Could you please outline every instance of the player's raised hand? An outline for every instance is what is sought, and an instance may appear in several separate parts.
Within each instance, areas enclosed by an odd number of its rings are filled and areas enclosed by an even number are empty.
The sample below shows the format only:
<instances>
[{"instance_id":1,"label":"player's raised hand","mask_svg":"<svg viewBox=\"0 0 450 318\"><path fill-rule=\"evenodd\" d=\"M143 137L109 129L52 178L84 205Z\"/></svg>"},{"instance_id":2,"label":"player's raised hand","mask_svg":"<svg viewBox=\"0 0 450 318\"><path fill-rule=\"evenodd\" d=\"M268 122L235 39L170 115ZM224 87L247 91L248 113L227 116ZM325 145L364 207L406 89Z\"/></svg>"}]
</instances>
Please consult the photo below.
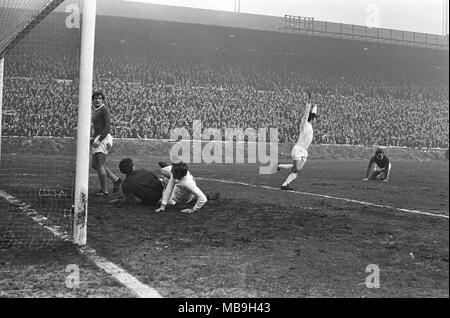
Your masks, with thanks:
<instances>
[{"instance_id":1,"label":"player's raised hand","mask_svg":"<svg viewBox=\"0 0 450 318\"><path fill-rule=\"evenodd\" d=\"M305 93L305 91L303 91L303 96L306 100L306 97L309 101L311 98L311 93L308 88Z\"/></svg>"}]
</instances>

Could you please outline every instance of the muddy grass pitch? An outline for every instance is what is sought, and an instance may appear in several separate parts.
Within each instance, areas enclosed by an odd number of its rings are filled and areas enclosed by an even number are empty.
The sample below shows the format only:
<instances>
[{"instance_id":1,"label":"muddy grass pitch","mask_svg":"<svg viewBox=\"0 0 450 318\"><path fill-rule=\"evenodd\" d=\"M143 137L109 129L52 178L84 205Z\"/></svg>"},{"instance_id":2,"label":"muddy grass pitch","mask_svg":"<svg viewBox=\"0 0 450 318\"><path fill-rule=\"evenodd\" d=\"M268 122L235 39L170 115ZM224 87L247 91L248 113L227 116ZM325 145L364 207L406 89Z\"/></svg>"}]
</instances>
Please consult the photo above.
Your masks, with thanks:
<instances>
[{"instance_id":1,"label":"muddy grass pitch","mask_svg":"<svg viewBox=\"0 0 450 318\"><path fill-rule=\"evenodd\" d=\"M257 166L252 164L232 165L191 165L192 174L200 179L196 181L203 190L221 192L220 201L210 201L198 213L188 215L179 212L182 207L170 208L164 213L154 213L154 207L120 208L107 204L106 199L89 197L88 244L109 260L121 266L144 283L154 288L164 297L441 297L448 297L449 284L448 161L394 161L390 183L361 181L367 162L355 160L310 160L293 186L297 191L330 196L330 198L276 190L287 175L282 172L272 175L259 175ZM40 257L40 251L2 249L0 272L6 273L0 280L0 295L6 297L28 296L33 297L133 297L132 293L118 286L69 247L48 250ZM64 287L67 275L65 268L68 263L78 263L81 270L82 287L75 292ZM157 162L168 158L148 156L134 156L136 167L158 169ZM379 268L379 288L368 288L366 282L373 264ZM108 164L117 172L117 164L123 156L113 155ZM372 206L334 199L334 197L357 200L379 205ZM415 210L438 215L434 216L402 212L397 208ZM92 193L97 186L96 176L92 173L90 181ZM38 274L33 268L45 273L45 284ZM43 288L33 290L36 285ZM27 288L29 277L32 281Z\"/></svg>"}]
</instances>

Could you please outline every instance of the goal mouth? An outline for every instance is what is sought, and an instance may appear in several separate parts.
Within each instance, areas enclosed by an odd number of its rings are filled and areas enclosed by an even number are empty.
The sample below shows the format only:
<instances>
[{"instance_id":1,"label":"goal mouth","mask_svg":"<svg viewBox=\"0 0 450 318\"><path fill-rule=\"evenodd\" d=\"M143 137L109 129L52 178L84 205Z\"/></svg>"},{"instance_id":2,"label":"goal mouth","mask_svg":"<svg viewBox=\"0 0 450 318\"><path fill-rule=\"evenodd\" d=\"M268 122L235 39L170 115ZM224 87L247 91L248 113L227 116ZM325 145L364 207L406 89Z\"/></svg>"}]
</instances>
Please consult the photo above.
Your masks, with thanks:
<instances>
[{"instance_id":1,"label":"goal mouth","mask_svg":"<svg viewBox=\"0 0 450 318\"><path fill-rule=\"evenodd\" d=\"M28 248L33 249L50 249L74 240L74 228L75 220L74 211L76 168L77 127L80 110L79 86L80 80L81 20L82 0L0 0L0 249ZM67 233L70 238L61 243L61 238L50 231L54 226ZM90 100L85 107L90 114ZM88 0L89 6L96 1ZM86 168L84 173L88 176L89 172ZM92 68L85 73L93 73ZM85 119L90 125L90 117ZM89 142L86 138L85 143L89 146ZM90 95L90 91L84 95Z\"/></svg>"}]
</instances>

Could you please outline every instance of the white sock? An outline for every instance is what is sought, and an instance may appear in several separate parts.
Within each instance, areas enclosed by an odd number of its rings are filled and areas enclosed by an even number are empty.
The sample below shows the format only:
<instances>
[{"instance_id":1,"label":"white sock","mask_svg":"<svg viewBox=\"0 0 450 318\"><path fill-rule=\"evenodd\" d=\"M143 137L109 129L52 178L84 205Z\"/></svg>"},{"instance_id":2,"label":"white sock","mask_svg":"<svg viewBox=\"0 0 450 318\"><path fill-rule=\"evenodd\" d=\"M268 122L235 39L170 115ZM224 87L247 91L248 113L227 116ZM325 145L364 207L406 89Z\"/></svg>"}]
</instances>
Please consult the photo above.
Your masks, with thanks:
<instances>
[{"instance_id":1,"label":"white sock","mask_svg":"<svg viewBox=\"0 0 450 318\"><path fill-rule=\"evenodd\" d=\"M296 173L290 173L286 180L283 184L283 186L286 186L296 179L298 176L298 174Z\"/></svg>"},{"instance_id":2,"label":"white sock","mask_svg":"<svg viewBox=\"0 0 450 318\"><path fill-rule=\"evenodd\" d=\"M278 164L278 167L281 169L285 169L289 170L292 169L293 165L294 164Z\"/></svg>"}]
</instances>

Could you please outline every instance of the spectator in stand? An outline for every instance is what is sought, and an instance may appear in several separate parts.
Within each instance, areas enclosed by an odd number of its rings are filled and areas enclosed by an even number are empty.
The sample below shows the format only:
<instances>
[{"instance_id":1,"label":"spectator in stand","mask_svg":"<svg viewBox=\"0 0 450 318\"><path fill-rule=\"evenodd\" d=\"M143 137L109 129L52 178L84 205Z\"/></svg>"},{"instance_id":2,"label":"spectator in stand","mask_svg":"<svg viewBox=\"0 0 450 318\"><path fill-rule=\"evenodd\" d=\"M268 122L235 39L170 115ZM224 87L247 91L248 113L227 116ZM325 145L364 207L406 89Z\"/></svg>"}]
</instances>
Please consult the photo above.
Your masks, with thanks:
<instances>
[{"instance_id":1,"label":"spectator in stand","mask_svg":"<svg viewBox=\"0 0 450 318\"><path fill-rule=\"evenodd\" d=\"M307 86L318 93L316 97L318 104L327 105L321 120L317 125L314 138L317 142L416 147L438 147L447 148L449 131L447 118L449 114L448 84L419 76L398 86L399 78L377 72L356 72L308 67L300 72L293 71L282 74L276 70L257 65L246 59L247 65L212 55L213 63L195 63L191 61L155 58L96 56L95 86L108 94L109 106L113 114L112 120L115 124L112 132L118 138L169 138L170 130L176 127L184 127L191 130L193 120L201 119L204 127L278 128L280 142L294 142L298 131L299 115L290 113L288 109L305 102L300 92ZM14 115L5 116L4 135L49 136L75 136L77 105L77 82L73 80L74 58L69 56L32 56L16 58L12 55L6 62L6 72L4 96L4 107L7 111L10 104L15 111ZM388 127L382 131L378 127Z\"/></svg>"}]
</instances>

